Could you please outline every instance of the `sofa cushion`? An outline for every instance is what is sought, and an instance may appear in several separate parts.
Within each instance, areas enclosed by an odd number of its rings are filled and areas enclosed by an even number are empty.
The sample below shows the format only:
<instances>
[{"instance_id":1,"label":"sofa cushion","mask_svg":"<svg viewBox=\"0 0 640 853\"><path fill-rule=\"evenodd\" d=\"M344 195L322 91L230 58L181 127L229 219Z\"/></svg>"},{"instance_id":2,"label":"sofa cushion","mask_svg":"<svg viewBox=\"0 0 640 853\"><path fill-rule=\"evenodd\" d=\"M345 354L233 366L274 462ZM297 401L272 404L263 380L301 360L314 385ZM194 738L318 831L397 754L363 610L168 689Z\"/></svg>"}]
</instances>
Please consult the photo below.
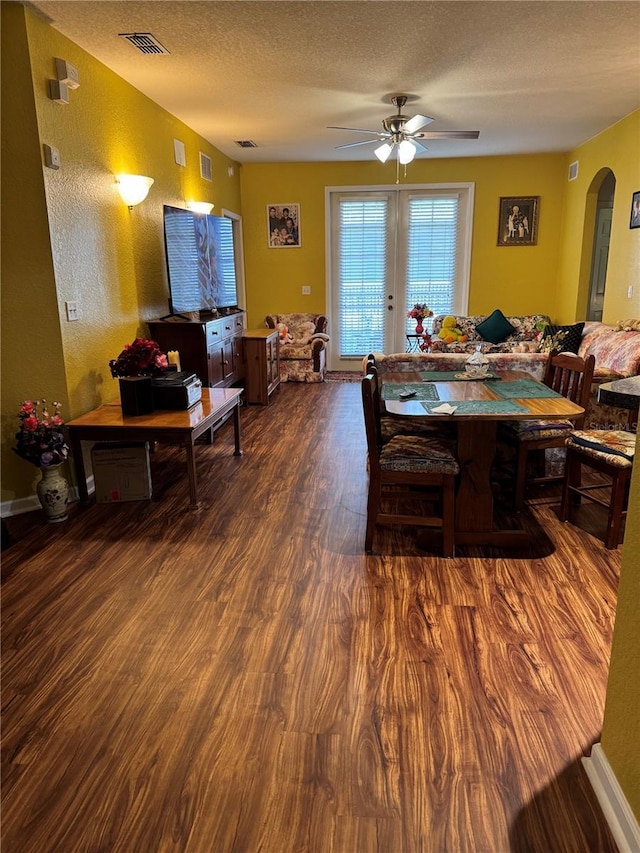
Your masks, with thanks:
<instances>
[{"instance_id":1,"label":"sofa cushion","mask_svg":"<svg viewBox=\"0 0 640 853\"><path fill-rule=\"evenodd\" d=\"M640 331L615 331L612 327L605 324L592 322L585 325L585 330L578 353L583 359L592 353L595 358L596 367L595 376L600 369L604 368L621 376L631 376L640 374Z\"/></svg>"},{"instance_id":2,"label":"sofa cushion","mask_svg":"<svg viewBox=\"0 0 640 853\"><path fill-rule=\"evenodd\" d=\"M476 326L476 332L481 336L483 340L488 341L494 344L499 344L515 332L515 327L509 322L500 309L495 309L484 321Z\"/></svg>"},{"instance_id":3,"label":"sofa cushion","mask_svg":"<svg viewBox=\"0 0 640 853\"><path fill-rule=\"evenodd\" d=\"M569 352L574 354L578 354L585 325L584 321L570 325L558 325L550 324L545 327L542 340L540 344L540 351L544 352L548 352L552 349L556 348L561 352Z\"/></svg>"}]
</instances>

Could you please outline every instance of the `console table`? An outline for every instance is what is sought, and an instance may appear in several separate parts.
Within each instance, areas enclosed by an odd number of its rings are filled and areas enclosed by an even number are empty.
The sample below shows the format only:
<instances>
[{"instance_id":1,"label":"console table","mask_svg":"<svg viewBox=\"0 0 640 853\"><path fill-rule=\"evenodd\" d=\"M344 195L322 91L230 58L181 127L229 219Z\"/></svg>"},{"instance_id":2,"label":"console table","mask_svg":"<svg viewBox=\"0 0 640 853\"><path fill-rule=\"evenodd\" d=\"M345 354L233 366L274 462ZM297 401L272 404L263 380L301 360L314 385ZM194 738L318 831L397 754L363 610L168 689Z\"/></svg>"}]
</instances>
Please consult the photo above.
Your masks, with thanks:
<instances>
[{"instance_id":1,"label":"console table","mask_svg":"<svg viewBox=\"0 0 640 853\"><path fill-rule=\"evenodd\" d=\"M190 508L197 507L197 486L194 443L198 437L210 430L210 435L218 422L232 413L234 421L235 456L241 456L239 406L243 388L202 388L202 400L185 410L158 410L146 415L124 417L119 400L109 403L66 423L81 503L85 505L89 502L86 474L82 450L82 441L149 441L182 442L186 447L186 469L189 485Z\"/></svg>"}]
</instances>

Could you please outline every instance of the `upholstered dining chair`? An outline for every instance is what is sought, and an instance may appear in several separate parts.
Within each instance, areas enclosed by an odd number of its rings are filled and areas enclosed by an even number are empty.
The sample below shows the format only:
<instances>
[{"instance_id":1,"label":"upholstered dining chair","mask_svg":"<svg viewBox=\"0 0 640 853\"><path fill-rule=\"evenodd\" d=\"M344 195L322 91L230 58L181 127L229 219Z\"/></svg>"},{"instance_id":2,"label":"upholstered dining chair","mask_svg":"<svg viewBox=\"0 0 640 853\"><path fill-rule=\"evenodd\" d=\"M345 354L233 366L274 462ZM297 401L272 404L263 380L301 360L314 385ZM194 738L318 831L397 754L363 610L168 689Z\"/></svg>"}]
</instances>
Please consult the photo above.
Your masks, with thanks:
<instances>
[{"instance_id":1,"label":"upholstered dining chair","mask_svg":"<svg viewBox=\"0 0 640 853\"><path fill-rule=\"evenodd\" d=\"M374 400L376 408L377 426L379 430L379 440L385 444L397 435L410 435L433 438L438 437L448 440L455 439L455 431L452 425L448 423L425 421L427 420L414 417L398 415L390 416L383 413L380 400L379 376L374 354L369 354L366 358L364 372L375 374L377 380Z\"/></svg>"},{"instance_id":2,"label":"upholstered dining chair","mask_svg":"<svg viewBox=\"0 0 640 853\"><path fill-rule=\"evenodd\" d=\"M454 556L455 479L460 469L451 447L439 439L402 435L396 436L386 443L380 443L376 408L377 376L372 372L362 378L362 398L368 454L369 481L365 543L365 551L371 553L373 546L374 533L377 525L412 525L439 529L442 533L442 552L445 557ZM394 512L384 509L388 502L405 500L411 507L428 499L441 505L441 516L418 512L400 511L399 505Z\"/></svg>"},{"instance_id":3,"label":"upholstered dining chair","mask_svg":"<svg viewBox=\"0 0 640 853\"><path fill-rule=\"evenodd\" d=\"M622 521L626 515L636 441L635 433L621 430L575 430L566 441L566 458L561 505L559 516L562 521L569 521L572 505L580 502L583 497L607 508L607 524L604 542L607 549L614 549L618 546ZM582 485L583 467L605 475L606 481L596 481L593 477L589 484ZM606 501L602 493L610 495Z\"/></svg>"},{"instance_id":4,"label":"upholstered dining chair","mask_svg":"<svg viewBox=\"0 0 640 853\"><path fill-rule=\"evenodd\" d=\"M593 354L584 359L576 355L559 352L554 348L548 355L542 382L550 388L585 409L585 413L574 422L563 419L553 422L546 420L507 421L499 426L499 439L514 448L516 456L515 473L515 507L519 512L524 506L527 485L562 481L562 472L547 474L544 470L545 450L555 448L563 448L570 431L583 425L588 404L595 362ZM530 454L538 455L538 473L528 476L528 466Z\"/></svg>"}]
</instances>

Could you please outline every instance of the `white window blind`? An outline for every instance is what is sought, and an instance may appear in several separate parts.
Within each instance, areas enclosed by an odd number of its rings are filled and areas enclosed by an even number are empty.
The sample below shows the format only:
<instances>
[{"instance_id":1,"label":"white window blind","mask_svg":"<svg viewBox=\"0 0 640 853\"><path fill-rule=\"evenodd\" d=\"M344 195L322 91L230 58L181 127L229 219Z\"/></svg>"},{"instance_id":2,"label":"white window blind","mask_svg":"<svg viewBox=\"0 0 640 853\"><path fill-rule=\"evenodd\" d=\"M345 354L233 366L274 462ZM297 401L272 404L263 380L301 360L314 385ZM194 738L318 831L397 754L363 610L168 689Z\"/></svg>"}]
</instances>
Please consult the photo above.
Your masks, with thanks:
<instances>
[{"instance_id":1,"label":"white window blind","mask_svg":"<svg viewBox=\"0 0 640 853\"><path fill-rule=\"evenodd\" d=\"M448 197L409 197L408 202L407 228L406 297L407 311L417 303L426 303L435 315L453 313L455 291L458 227L458 194ZM406 332L413 331L416 321L406 317ZM431 331L433 318L426 318L424 325L427 330Z\"/></svg>"},{"instance_id":2,"label":"white window blind","mask_svg":"<svg viewBox=\"0 0 640 853\"><path fill-rule=\"evenodd\" d=\"M384 338L383 321L380 317L380 306L384 305L386 292L387 246L387 226L388 204L386 199L365 200L361 199L346 200L342 198L339 203L338 269L340 298L339 303L339 336L341 357L359 356L372 350L383 350Z\"/></svg>"},{"instance_id":3,"label":"white window blind","mask_svg":"<svg viewBox=\"0 0 640 853\"><path fill-rule=\"evenodd\" d=\"M327 188L326 195L330 220L330 290L332 341L329 364L332 370L353 369L353 362L370 352L400 352L416 343L406 335L415 335L415 321L405 315L417 303L426 303L435 314L464 314L467 309L473 201L473 184L451 184L413 187ZM426 318L425 331L432 331L433 319Z\"/></svg>"}]
</instances>

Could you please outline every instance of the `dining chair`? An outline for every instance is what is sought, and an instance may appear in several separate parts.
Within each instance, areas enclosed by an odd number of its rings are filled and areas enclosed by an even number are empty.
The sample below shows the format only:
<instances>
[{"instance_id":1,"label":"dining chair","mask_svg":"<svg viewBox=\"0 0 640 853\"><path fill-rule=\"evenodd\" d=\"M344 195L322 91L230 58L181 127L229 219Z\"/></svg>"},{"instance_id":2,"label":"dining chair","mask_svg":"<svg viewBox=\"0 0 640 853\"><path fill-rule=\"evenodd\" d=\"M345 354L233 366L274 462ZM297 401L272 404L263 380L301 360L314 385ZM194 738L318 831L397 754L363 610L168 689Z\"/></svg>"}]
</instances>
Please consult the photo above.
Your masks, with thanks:
<instances>
[{"instance_id":1,"label":"dining chair","mask_svg":"<svg viewBox=\"0 0 640 853\"><path fill-rule=\"evenodd\" d=\"M451 424L445 423L431 422L412 416L395 415L391 416L384 414L380 401L381 396L379 376L374 354L369 354L366 359L365 368L365 373L373 373L377 379L374 399L377 419L376 423L379 430L379 441L386 443L398 435L411 435L423 437L440 437L446 440L455 438L455 432Z\"/></svg>"},{"instance_id":2,"label":"dining chair","mask_svg":"<svg viewBox=\"0 0 640 853\"><path fill-rule=\"evenodd\" d=\"M372 550L376 525L411 525L440 529L442 533L442 552L445 557L454 556L455 478L460 470L451 446L439 439L399 434L386 443L381 442L375 402L378 382L375 373L368 373L362 380L362 399L368 454L369 486L368 493L365 550L369 554ZM439 516L414 511L415 503L428 499L442 508ZM394 501L405 501L405 510L396 505L393 512L388 504Z\"/></svg>"},{"instance_id":3,"label":"dining chair","mask_svg":"<svg viewBox=\"0 0 640 853\"><path fill-rule=\"evenodd\" d=\"M622 430L579 430L572 432L566 443L567 452L559 517L563 521L569 521L572 507L577 505L583 497L606 508L608 513L604 543L607 549L614 549L618 546L622 521L626 516L636 440L635 433ZM582 467L605 475L606 480L582 485ZM604 491L610 493L607 501L601 496Z\"/></svg>"},{"instance_id":4,"label":"dining chair","mask_svg":"<svg viewBox=\"0 0 640 853\"><path fill-rule=\"evenodd\" d=\"M564 448L568 434L573 429L582 427L586 415L595 363L593 354L584 359L574 354L559 353L557 349L552 349L547 359L542 383L585 409L585 413L573 422L563 418L557 421L541 420L507 421L499 426L499 439L516 450L515 471L515 507L518 512L524 507L527 484L560 482L563 478L562 472L548 474L544 471L546 450L554 448ZM528 473L531 454L536 454L536 474Z\"/></svg>"}]
</instances>

